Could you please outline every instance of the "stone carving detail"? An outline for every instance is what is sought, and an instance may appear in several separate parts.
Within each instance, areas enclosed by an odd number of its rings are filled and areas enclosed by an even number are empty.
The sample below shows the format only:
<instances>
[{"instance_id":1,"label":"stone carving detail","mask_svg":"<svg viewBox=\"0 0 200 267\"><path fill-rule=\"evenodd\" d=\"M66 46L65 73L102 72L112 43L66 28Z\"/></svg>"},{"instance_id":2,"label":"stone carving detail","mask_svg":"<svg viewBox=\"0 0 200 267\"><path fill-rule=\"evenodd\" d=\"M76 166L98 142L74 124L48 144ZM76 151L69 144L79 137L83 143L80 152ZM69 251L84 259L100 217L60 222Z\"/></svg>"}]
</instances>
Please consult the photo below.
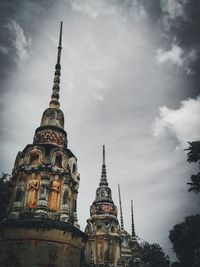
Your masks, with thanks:
<instances>
[{"instance_id":1,"label":"stone carving detail","mask_svg":"<svg viewBox=\"0 0 200 267\"><path fill-rule=\"evenodd\" d=\"M39 182L36 178L35 172L34 174L33 172L31 180L28 182L27 187L28 194L27 195L27 207L30 208L35 208L37 204L37 192L39 188Z\"/></svg>"},{"instance_id":2,"label":"stone carving detail","mask_svg":"<svg viewBox=\"0 0 200 267\"><path fill-rule=\"evenodd\" d=\"M68 203L68 191L66 191L68 190L64 191L62 199L62 204L65 205Z\"/></svg>"},{"instance_id":3,"label":"stone carving detail","mask_svg":"<svg viewBox=\"0 0 200 267\"><path fill-rule=\"evenodd\" d=\"M34 139L34 143L39 143L37 144L44 143L55 144L60 146L64 146L66 143L65 137L62 133L50 130L44 130L36 133Z\"/></svg>"},{"instance_id":4,"label":"stone carving detail","mask_svg":"<svg viewBox=\"0 0 200 267\"><path fill-rule=\"evenodd\" d=\"M40 198L38 199L42 200L46 200L47 190L47 185L43 183L42 185L41 183L40 190Z\"/></svg>"},{"instance_id":5,"label":"stone carving detail","mask_svg":"<svg viewBox=\"0 0 200 267\"><path fill-rule=\"evenodd\" d=\"M98 214L112 214L116 216L117 216L117 212L115 206L110 204L109 204L105 203L107 204L93 205L91 208L91 215Z\"/></svg>"},{"instance_id":6,"label":"stone carving detail","mask_svg":"<svg viewBox=\"0 0 200 267\"><path fill-rule=\"evenodd\" d=\"M62 111L58 109L48 108L48 110L47 108L43 114L41 122L41 126L47 125L51 125L64 128L64 116Z\"/></svg>"}]
</instances>

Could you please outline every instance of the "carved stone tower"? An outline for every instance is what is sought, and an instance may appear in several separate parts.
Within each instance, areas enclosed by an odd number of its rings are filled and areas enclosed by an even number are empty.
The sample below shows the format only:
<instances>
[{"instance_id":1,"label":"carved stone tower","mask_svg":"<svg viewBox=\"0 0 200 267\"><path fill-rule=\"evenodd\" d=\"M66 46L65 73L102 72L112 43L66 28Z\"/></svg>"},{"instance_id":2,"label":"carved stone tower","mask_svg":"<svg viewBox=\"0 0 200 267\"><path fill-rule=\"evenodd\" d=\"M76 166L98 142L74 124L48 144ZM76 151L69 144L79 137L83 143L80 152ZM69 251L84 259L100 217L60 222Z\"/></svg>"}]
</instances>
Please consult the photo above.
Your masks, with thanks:
<instances>
[{"instance_id":1,"label":"carved stone tower","mask_svg":"<svg viewBox=\"0 0 200 267\"><path fill-rule=\"evenodd\" d=\"M60 108L59 98L61 67L62 22L61 21L57 59L54 79L53 90L49 107L43 112L41 123L35 132L33 143L26 146L23 151L18 153L13 169L12 176L13 192L7 219L1 223L0 248L0 266L11 266L27 267L40 266L79 267L81 254L82 242L85 234L79 230L77 219L76 206L79 183L80 178L77 167L77 159L67 145L67 134L64 128L64 115Z\"/></svg>"},{"instance_id":2,"label":"carved stone tower","mask_svg":"<svg viewBox=\"0 0 200 267\"><path fill-rule=\"evenodd\" d=\"M130 246L129 246L131 238L131 236L124 228L124 223L122 209L121 195L120 190L120 186L118 183L119 204L120 208L120 219L121 237L121 266L126 267L130 266L129 265L129 260L130 260L132 256L132 252Z\"/></svg>"},{"instance_id":3,"label":"carved stone tower","mask_svg":"<svg viewBox=\"0 0 200 267\"><path fill-rule=\"evenodd\" d=\"M132 227L132 233L131 238L129 244L130 250L131 248L132 255L128 262L129 263L128 266L131 267L141 267L141 255L140 251L141 249L139 244L137 240L137 237L135 233L134 217L133 214L133 200L131 200L131 209Z\"/></svg>"},{"instance_id":4,"label":"carved stone tower","mask_svg":"<svg viewBox=\"0 0 200 267\"><path fill-rule=\"evenodd\" d=\"M111 190L108 186L106 171L105 158L105 148L103 145L103 159L101 179L98 187L96 191L96 196L95 200L90 208L90 215L91 217L87 220L87 224L85 232L89 236L88 240L86 244L86 267L93 267L102 266L106 267L113 266L113 267L117 266L120 256L121 247L120 242L120 234L119 223L117 217L117 209L112 200Z\"/></svg>"}]
</instances>

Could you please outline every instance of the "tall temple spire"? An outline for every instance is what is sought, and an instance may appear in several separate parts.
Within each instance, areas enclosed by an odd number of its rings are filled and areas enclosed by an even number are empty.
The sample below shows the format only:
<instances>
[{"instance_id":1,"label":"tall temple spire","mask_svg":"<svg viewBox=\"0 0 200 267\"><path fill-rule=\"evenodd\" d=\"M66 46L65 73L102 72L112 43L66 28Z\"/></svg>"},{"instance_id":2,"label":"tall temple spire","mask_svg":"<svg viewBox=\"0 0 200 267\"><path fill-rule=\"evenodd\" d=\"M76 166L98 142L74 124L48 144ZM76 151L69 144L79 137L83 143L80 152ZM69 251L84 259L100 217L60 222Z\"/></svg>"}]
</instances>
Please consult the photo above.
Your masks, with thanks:
<instances>
[{"instance_id":1,"label":"tall temple spire","mask_svg":"<svg viewBox=\"0 0 200 267\"><path fill-rule=\"evenodd\" d=\"M105 158L105 145L103 145L103 159L102 168L101 179L99 185L101 186L103 185L108 186L107 177L106 171Z\"/></svg>"},{"instance_id":2,"label":"tall temple spire","mask_svg":"<svg viewBox=\"0 0 200 267\"><path fill-rule=\"evenodd\" d=\"M118 183L118 188L119 198L120 212L120 216L121 226L121 230L124 230L124 224L122 210L121 196L120 191L120 186Z\"/></svg>"},{"instance_id":3,"label":"tall temple spire","mask_svg":"<svg viewBox=\"0 0 200 267\"><path fill-rule=\"evenodd\" d=\"M136 236L135 231L134 221L133 208L133 200L131 200L131 211L132 225L132 237L135 237Z\"/></svg>"},{"instance_id":4,"label":"tall temple spire","mask_svg":"<svg viewBox=\"0 0 200 267\"><path fill-rule=\"evenodd\" d=\"M57 62L55 66L54 82L53 87L53 91L51 96L51 100L49 104L49 107L52 108L58 108L60 107L59 98L60 84L61 66L60 62L61 58L62 42L62 24L63 22L61 20L60 27L59 41L57 57Z\"/></svg>"}]
</instances>

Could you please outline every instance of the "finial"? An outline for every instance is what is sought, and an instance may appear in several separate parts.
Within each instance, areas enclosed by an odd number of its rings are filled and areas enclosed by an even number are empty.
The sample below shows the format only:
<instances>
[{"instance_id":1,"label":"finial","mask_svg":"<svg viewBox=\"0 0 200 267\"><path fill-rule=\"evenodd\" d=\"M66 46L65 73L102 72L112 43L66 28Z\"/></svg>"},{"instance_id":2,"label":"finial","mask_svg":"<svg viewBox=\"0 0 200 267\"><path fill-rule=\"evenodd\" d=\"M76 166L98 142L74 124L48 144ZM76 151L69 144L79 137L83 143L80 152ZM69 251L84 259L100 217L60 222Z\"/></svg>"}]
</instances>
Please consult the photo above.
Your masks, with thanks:
<instances>
[{"instance_id":1,"label":"finial","mask_svg":"<svg viewBox=\"0 0 200 267\"><path fill-rule=\"evenodd\" d=\"M120 210L120 214L121 226L121 230L124 230L124 224L123 219L122 208L121 197L120 190L120 186L118 183L118 188L119 198Z\"/></svg>"},{"instance_id":2,"label":"finial","mask_svg":"<svg viewBox=\"0 0 200 267\"><path fill-rule=\"evenodd\" d=\"M133 213L133 200L131 200L131 210L132 224L132 237L135 237L136 236L135 233L134 218Z\"/></svg>"},{"instance_id":3,"label":"finial","mask_svg":"<svg viewBox=\"0 0 200 267\"><path fill-rule=\"evenodd\" d=\"M105 145L103 145L103 165L105 165Z\"/></svg>"},{"instance_id":4,"label":"finial","mask_svg":"<svg viewBox=\"0 0 200 267\"><path fill-rule=\"evenodd\" d=\"M58 100L59 99L60 83L60 79L61 71L60 73L61 68L61 64L60 63L61 58L62 40L62 24L63 22L61 20L60 26L59 41L57 57L57 62L55 66L54 83L53 88L53 92L51 96L51 100L49 104L49 107L52 108L59 108L60 104Z\"/></svg>"},{"instance_id":5,"label":"finial","mask_svg":"<svg viewBox=\"0 0 200 267\"><path fill-rule=\"evenodd\" d=\"M107 179L106 169L105 160L105 145L103 145L103 159L102 170L100 184L98 185L102 186L103 185L108 186Z\"/></svg>"}]
</instances>

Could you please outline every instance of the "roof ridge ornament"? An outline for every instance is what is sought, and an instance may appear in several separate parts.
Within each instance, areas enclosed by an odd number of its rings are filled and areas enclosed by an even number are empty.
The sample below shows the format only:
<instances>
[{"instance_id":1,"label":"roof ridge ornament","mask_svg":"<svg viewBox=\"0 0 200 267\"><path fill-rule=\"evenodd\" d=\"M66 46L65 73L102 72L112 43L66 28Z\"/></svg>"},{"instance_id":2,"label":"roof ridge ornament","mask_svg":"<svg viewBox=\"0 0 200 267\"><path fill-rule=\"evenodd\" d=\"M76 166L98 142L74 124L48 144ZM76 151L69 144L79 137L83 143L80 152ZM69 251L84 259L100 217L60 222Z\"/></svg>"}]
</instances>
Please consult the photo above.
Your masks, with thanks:
<instances>
[{"instance_id":1,"label":"roof ridge ornament","mask_svg":"<svg viewBox=\"0 0 200 267\"><path fill-rule=\"evenodd\" d=\"M63 22L61 20L60 26L59 41L57 57L57 62L55 66L55 71L54 76L53 87L52 91L53 90L51 97L51 102L50 100L49 107L52 108L57 108L57 110L60 106L59 99L60 83L61 67L60 60L61 62L62 39L62 26Z\"/></svg>"}]
</instances>

